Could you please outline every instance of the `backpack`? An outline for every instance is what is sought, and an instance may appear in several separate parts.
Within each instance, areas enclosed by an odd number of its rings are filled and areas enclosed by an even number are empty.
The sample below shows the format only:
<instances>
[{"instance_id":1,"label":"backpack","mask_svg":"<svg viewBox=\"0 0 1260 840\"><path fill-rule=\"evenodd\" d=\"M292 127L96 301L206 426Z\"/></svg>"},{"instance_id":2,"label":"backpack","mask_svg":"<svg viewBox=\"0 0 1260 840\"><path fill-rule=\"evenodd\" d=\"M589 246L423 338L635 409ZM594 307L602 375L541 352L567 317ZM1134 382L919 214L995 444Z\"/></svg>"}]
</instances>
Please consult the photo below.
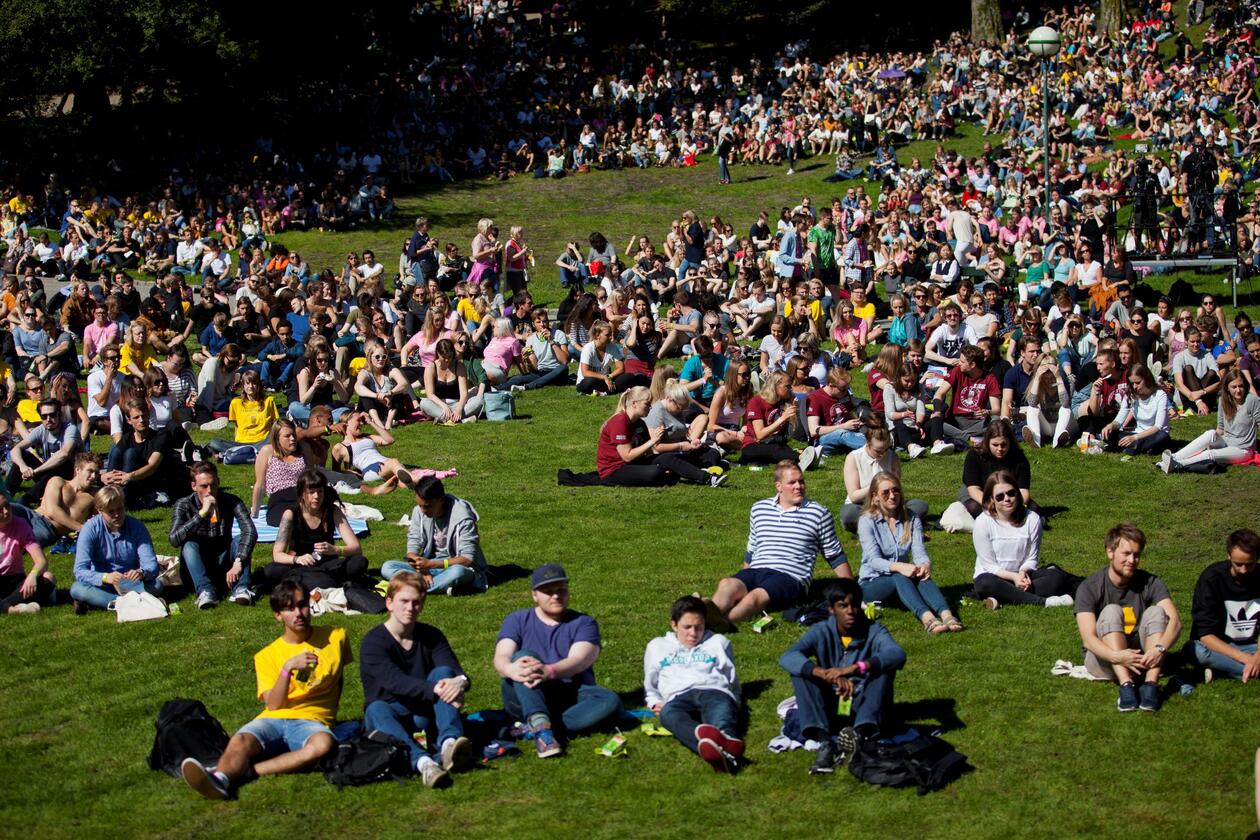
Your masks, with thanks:
<instances>
[{"instance_id":1,"label":"backpack","mask_svg":"<svg viewBox=\"0 0 1260 840\"><path fill-rule=\"evenodd\" d=\"M414 774L408 745L377 729L356 738L339 744L336 750L328 754L320 763L326 780L340 788L363 785L385 780L406 778Z\"/></svg>"},{"instance_id":2,"label":"backpack","mask_svg":"<svg viewBox=\"0 0 1260 840\"><path fill-rule=\"evenodd\" d=\"M911 729L894 740L860 739L850 762L850 771L858 779L872 785L896 787L915 785L920 796L942 787L966 769L966 757L941 738L920 734L916 729Z\"/></svg>"},{"instance_id":3,"label":"backpack","mask_svg":"<svg viewBox=\"0 0 1260 840\"><path fill-rule=\"evenodd\" d=\"M165 702L159 712L155 725L156 731L153 746L147 760L150 770L161 770L174 777L181 777L181 764L185 758L195 758L207 765L214 765L228 745L229 737L218 720L211 716L201 701L178 698Z\"/></svg>"}]
</instances>

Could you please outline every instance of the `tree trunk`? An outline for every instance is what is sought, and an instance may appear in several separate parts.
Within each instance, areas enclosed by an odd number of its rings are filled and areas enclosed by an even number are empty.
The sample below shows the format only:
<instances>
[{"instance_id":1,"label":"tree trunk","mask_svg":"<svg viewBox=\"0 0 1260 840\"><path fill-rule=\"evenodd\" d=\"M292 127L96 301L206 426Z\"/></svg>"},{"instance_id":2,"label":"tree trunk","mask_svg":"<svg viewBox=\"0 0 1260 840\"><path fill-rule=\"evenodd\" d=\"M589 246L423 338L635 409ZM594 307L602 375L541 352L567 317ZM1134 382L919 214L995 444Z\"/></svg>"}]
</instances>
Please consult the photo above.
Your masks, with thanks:
<instances>
[{"instance_id":1,"label":"tree trunk","mask_svg":"<svg viewBox=\"0 0 1260 840\"><path fill-rule=\"evenodd\" d=\"M1120 31L1124 28L1125 0L1101 0L1099 13L1097 21L1097 28L1103 34L1109 35Z\"/></svg>"},{"instance_id":2,"label":"tree trunk","mask_svg":"<svg viewBox=\"0 0 1260 840\"><path fill-rule=\"evenodd\" d=\"M978 43L987 42L991 44L1000 45L1004 39L1004 29L998 0L971 0L971 32L973 42Z\"/></svg>"}]
</instances>

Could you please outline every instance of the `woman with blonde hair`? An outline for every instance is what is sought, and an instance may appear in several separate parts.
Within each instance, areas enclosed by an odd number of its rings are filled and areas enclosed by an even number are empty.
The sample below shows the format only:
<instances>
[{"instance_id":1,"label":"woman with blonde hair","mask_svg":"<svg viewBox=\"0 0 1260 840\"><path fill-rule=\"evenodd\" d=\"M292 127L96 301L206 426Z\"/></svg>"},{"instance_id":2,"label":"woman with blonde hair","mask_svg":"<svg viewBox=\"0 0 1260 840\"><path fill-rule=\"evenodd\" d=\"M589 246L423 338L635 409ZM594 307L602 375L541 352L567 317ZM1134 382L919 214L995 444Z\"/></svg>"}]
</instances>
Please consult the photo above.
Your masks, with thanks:
<instances>
[{"instance_id":1,"label":"woman with blonde hair","mask_svg":"<svg viewBox=\"0 0 1260 840\"><path fill-rule=\"evenodd\" d=\"M798 413L787 374L782 371L774 371L767 376L760 391L745 406L743 441L740 464L776 464L784 460L798 461L801 469L805 470L812 466L817 454L813 447L807 447L799 454L787 444L789 430Z\"/></svg>"},{"instance_id":2,"label":"woman with blonde hair","mask_svg":"<svg viewBox=\"0 0 1260 840\"><path fill-rule=\"evenodd\" d=\"M1047 436L1052 447L1066 447L1074 437L1074 425L1071 408L1071 399L1069 386L1059 368L1059 361L1053 354L1043 353L1037 360L1023 397L1021 411L1026 421L1022 433L1026 443L1036 447L1041 447Z\"/></svg>"},{"instance_id":3,"label":"woman with blonde hair","mask_svg":"<svg viewBox=\"0 0 1260 840\"><path fill-rule=\"evenodd\" d=\"M496 289L498 288L498 274L499 256L504 247L497 237L497 230L492 219L483 217L478 223L476 235L471 242L470 253L473 264L468 276L467 281L480 283L484 279L491 279Z\"/></svg>"},{"instance_id":4,"label":"woman with blonde hair","mask_svg":"<svg viewBox=\"0 0 1260 840\"><path fill-rule=\"evenodd\" d=\"M651 404L651 393L646 387L634 386L620 396L616 412L601 427L596 453L597 469L601 484L609 486L640 487L658 487L672 483L673 477L666 468L648 461L654 446L663 438L665 431L663 425L649 431L644 421Z\"/></svg>"},{"instance_id":5,"label":"woman with blonde hair","mask_svg":"<svg viewBox=\"0 0 1260 840\"><path fill-rule=\"evenodd\" d=\"M651 461L691 482L716 487L725 482L730 464L722 458L721 453L705 441L706 415L697 415L689 425L684 419L692 405L692 396L685 383L677 379L666 381L663 398L652 406L645 420L647 430L664 429L663 436L653 445Z\"/></svg>"}]
</instances>

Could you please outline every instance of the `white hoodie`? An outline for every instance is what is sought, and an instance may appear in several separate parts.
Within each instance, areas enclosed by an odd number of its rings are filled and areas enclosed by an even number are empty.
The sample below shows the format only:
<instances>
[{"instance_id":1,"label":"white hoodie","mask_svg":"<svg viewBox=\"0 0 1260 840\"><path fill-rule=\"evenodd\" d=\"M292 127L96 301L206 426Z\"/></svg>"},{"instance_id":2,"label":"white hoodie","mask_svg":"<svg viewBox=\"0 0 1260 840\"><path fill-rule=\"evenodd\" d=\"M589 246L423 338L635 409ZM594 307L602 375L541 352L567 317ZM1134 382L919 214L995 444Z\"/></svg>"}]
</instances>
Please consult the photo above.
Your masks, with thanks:
<instances>
[{"instance_id":1,"label":"white hoodie","mask_svg":"<svg viewBox=\"0 0 1260 840\"><path fill-rule=\"evenodd\" d=\"M729 640L723 635L707 631L700 643L693 648L683 646L672 631L649 642L644 655L644 683L646 703L649 708L662 705L683 692L694 689L708 689L720 691L739 701L740 688Z\"/></svg>"}]
</instances>

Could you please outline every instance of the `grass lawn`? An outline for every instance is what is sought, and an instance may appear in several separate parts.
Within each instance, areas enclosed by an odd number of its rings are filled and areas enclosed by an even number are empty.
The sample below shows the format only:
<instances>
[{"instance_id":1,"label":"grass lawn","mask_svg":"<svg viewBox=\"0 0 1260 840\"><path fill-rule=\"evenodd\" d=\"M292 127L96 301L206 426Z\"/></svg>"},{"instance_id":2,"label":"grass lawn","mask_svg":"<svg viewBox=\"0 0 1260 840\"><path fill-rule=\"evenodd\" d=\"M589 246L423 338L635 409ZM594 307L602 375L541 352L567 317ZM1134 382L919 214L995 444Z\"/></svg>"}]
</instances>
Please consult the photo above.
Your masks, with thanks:
<instances>
[{"instance_id":1,"label":"grass lawn","mask_svg":"<svg viewBox=\"0 0 1260 840\"><path fill-rule=\"evenodd\" d=\"M792 689L776 658L802 631L779 623L763 636L741 631L732 640L748 703L750 766L736 778L717 776L673 741L630 734L629 758L612 760L592 754L602 736L576 739L565 758L541 764L531 753L458 778L453 789L433 793L415 782L336 790L317 776L274 778L247 786L236 803L209 803L145 765L159 704L176 696L200 697L231 732L258 713L251 656L281 629L264 606L197 612L185 598L182 616L120 627L106 614L75 618L67 606L2 622L0 681L0 832L7 836L203 836L222 833L263 838L334 832L344 837L389 836L414 831L442 837L537 836L689 837L705 831L750 838L844 833L934 837L1085 836L1238 837L1253 828L1254 688L1222 680L1169 700L1160 714L1117 714L1112 686L1049 676L1054 659L1082 660L1070 610L962 608L968 632L933 639L904 611L883 616L910 658L896 685L897 708L907 719L939 725L977 769L941 792L920 800L911 790L869 789L844 772L828 779L806 776L809 756L766 751L780 724L774 708ZM564 562L572 578L573 606L598 618L605 641L596 676L633 706L641 706L642 654L647 640L666 631L669 603L739 568L750 504L773 493L769 471L736 470L728 486L715 491L686 485L662 490L568 489L555 486L556 468L592 469L598 425L614 410L610 400L581 398L565 387L523 395L517 422L405 427L391 453L411 464L460 469L447 487L479 508L485 551L500 575L489 592L475 597L431 598L422 617L445 631L473 680L470 709L501 707L490 655L502 617L529 602L526 572L546 560ZM373 248L391 266L414 214L430 215L439 239L468 244L478 217L524 225L544 264L568 240L600 229L622 250L631 235L646 232L658 241L683 208L721 216L743 230L759 210L842 193L844 185L823 185L830 161L810 159L789 179L782 170L737 168L731 187L717 187L715 163L692 171L601 173L557 181L462 184L402 200L398 228L343 235L296 234L283 239L319 267L339 264L347 249ZM1222 558L1224 533L1255 524L1260 472L1240 467L1223 476L1163 476L1148 459L1033 451L1034 494L1043 506L1060 509L1044 539L1043 559L1084 575L1104 565L1102 534L1118 520L1134 521L1149 534L1144 566L1166 579L1188 627L1193 584L1204 565ZM952 500L960 482L962 456L921 459L904 467L908 495L929 500L935 516ZM974 558L969 535L933 531L928 546L937 579L955 602L969 585ZM405 529L393 524L412 507L402 491L369 501L385 513L364 546L373 565L403 555ZM839 458L808 475L811 496L836 510L844 498ZM356 667L349 668L341 705L343 719L361 715L363 697ZM161 553L167 553L168 509L141 513ZM347 627L354 647L378 617L320 618ZM252 468L226 467L225 485L248 499ZM548 304L560 297L554 272L541 269L534 294ZM1185 442L1213 421L1176 422L1174 438ZM1185 274L1202 291L1225 292L1218 276ZM58 555L52 565L64 587L71 578L71 559ZM843 533L842 541L856 564L857 539ZM266 545L254 553L257 568L269 554ZM929 154L926 143L900 155Z\"/></svg>"}]
</instances>

